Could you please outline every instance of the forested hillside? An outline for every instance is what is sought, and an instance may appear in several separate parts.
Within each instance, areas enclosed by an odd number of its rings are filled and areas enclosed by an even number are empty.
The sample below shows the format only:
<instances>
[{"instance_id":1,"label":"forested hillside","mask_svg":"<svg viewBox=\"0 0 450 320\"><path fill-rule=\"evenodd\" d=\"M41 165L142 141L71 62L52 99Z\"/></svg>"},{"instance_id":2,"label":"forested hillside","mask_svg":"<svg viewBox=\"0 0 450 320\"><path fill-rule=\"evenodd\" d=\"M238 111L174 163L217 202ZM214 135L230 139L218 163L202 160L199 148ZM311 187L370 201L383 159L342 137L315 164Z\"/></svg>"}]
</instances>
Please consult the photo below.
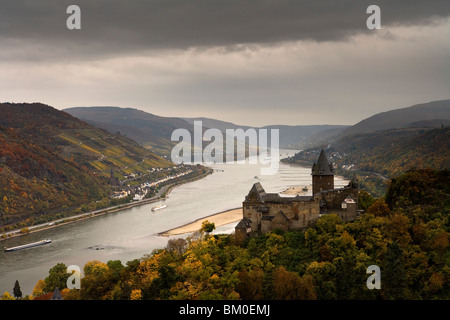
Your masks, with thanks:
<instances>
[{"instance_id":1,"label":"forested hillside","mask_svg":"<svg viewBox=\"0 0 450 320\"><path fill-rule=\"evenodd\" d=\"M377 196L383 195L386 190L388 179L396 176L412 168L423 169L427 168L440 169L450 169L450 127L443 127L437 128L419 128L415 127L387 130L346 136L330 144L318 146L304 150L293 157L284 161L310 166L316 160L321 149L325 149L330 161L334 163L337 173L351 178L355 172L360 180L361 188Z\"/></svg>"},{"instance_id":2,"label":"forested hillside","mask_svg":"<svg viewBox=\"0 0 450 320\"><path fill-rule=\"evenodd\" d=\"M94 199L100 199L108 196L108 186L86 168L72 160L63 158L54 152L43 146L38 145L17 135L14 131L0 126L0 225L8 225L23 221L39 220L43 215L70 210L75 206L91 202Z\"/></svg>"},{"instance_id":3,"label":"forested hillside","mask_svg":"<svg viewBox=\"0 0 450 320\"><path fill-rule=\"evenodd\" d=\"M48 221L50 216L65 214L80 206L95 202L107 204L112 191L109 181L111 169L117 179L123 179L126 174L145 171L153 168L173 166L171 162L155 155L135 142L123 136L111 134L104 130L92 126L66 113L40 103L26 104L1 103L0 111L0 226L11 226L18 223L27 224Z\"/></svg>"},{"instance_id":4,"label":"forested hillside","mask_svg":"<svg viewBox=\"0 0 450 320\"><path fill-rule=\"evenodd\" d=\"M152 254L127 262L125 266L119 261L100 262L96 261L86 262L80 290L62 290L65 299L259 299L450 299L450 270L449 171L409 171L399 177L391 184L386 196L388 203L381 199L376 200L364 193L364 203L368 211L353 222L344 222L336 215L323 215L314 226L304 231L276 231L238 243L232 235L209 235L210 227L206 222L200 232L187 239L171 239L165 249L155 250ZM48 277L37 282L33 295L38 298L52 292L55 287L65 288L68 275L64 264L60 263L50 270ZM370 265L379 266L381 271L381 289L369 290L365 284L369 275L365 272Z\"/></svg>"}]
</instances>

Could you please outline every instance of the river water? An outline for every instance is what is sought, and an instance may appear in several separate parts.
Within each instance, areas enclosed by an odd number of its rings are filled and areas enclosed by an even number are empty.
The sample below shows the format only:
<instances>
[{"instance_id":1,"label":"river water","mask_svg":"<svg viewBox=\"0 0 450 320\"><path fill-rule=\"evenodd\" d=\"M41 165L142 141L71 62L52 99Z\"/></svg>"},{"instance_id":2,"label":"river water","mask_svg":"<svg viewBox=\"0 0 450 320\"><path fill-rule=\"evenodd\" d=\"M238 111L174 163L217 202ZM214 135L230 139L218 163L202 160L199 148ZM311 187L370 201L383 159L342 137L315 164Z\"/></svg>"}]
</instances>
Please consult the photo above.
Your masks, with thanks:
<instances>
[{"instance_id":1,"label":"river water","mask_svg":"<svg viewBox=\"0 0 450 320\"><path fill-rule=\"evenodd\" d=\"M260 175L260 168L268 165L252 164L247 163L223 164L213 165L214 173L200 180L182 185L173 189L166 199L155 203L139 206L42 231L0 242L1 246L10 247L49 238L53 241L47 245L11 252L0 252L0 296L6 291L12 293L15 281L19 281L23 295L30 294L39 279L44 279L48 274L49 269L59 263L70 265L78 265L82 270L86 262L94 260L105 262L112 260L120 260L124 263L151 253L155 249L165 247L170 237L160 237L158 233L177 227L212 214L241 206L253 183L260 181L266 192L280 192L291 187L302 187L311 184L310 168L289 165L280 162L278 173L274 175ZM216 228L216 233L231 233L237 223ZM349 182L335 176L335 188L345 185ZM279 150L282 157L295 154L295 150ZM152 207L163 203L168 206L164 209L152 212Z\"/></svg>"}]
</instances>

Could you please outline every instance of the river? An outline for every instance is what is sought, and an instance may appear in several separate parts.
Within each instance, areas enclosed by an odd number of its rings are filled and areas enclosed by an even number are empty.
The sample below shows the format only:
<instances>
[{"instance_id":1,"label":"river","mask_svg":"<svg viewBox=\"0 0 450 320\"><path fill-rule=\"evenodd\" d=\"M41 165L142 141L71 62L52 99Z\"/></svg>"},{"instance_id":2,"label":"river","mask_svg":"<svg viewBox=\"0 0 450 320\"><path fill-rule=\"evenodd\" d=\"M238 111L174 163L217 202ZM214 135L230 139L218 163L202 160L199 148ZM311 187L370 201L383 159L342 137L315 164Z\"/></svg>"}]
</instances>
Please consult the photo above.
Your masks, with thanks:
<instances>
[{"instance_id":1,"label":"river","mask_svg":"<svg viewBox=\"0 0 450 320\"><path fill-rule=\"evenodd\" d=\"M46 277L50 268L59 263L70 265L78 265L82 270L86 262L94 260L105 262L112 260L120 260L124 263L151 253L155 249L165 247L170 237L160 237L158 233L177 227L212 214L241 206L253 183L260 181L266 192L280 192L291 187L301 187L311 184L310 168L289 165L280 162L278 173L274 175L260 175L260 168L265 165L245 163L222 164L213 165L214 173L202 179L182 185L173 189L167 198L158 202L126 209L42 231L10 239L0 242L2 246L10 247L49 238L53 241L46 245L13 252L0 252L0 296L6 291L12 293L15 281L18 280L24 296L31 293L38 280ZM230 233L234 230L235 223L217 228L216 233ZM335 176L335 188L345 185L349 182ZM295 150L279 150L282 157L295 154ZM152 212L152 207L163 203L168 206L164 209Z\"/></svg>"}]
</instances>

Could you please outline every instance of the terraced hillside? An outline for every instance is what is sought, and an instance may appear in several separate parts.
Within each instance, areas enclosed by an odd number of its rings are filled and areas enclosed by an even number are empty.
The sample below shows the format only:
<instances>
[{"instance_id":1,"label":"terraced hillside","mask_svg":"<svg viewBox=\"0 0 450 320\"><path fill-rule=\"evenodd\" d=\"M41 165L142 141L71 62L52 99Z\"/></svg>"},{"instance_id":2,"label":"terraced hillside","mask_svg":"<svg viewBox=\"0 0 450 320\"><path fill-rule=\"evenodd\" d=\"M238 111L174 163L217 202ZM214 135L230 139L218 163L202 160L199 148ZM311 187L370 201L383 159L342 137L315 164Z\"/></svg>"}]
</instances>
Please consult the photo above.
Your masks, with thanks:
<instances>
[{"instance_id":1,"label":"terraced hillside","mask_svg":"<svg viewBox=\"0 0 450 320\"><path fill-rule=\"evenodd\" d=\"M51 216L64 215L75 211L82 206L90 204L107 205L114 190L110 177L112 171L115 177L114 181L119 182L130 174L150 171L155 168L164 168L174 166L171 162L156 155L128 138L118 134L114 135L104 130L92 126L66 113L40 103L26 104L1 103L0 111L0 226L16 225L20 223L26 224L45 221Z\"/></svg>"}]
</instances>

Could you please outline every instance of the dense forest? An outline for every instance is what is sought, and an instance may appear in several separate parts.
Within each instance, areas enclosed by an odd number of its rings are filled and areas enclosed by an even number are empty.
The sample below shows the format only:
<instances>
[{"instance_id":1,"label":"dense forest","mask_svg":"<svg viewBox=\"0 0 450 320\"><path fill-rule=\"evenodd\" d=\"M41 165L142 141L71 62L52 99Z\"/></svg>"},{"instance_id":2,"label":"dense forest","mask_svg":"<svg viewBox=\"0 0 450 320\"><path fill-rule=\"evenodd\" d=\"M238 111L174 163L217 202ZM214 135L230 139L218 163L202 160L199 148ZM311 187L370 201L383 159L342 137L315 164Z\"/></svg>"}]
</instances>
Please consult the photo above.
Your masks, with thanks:
<instances>
[{"instance_id":1,"label":"dense forest","mask_svg":"<svg viewBox=\"0 0 450 320\"><path fill-rule=\"evenodd\" d=\"M38 299L48 299L56 287L62 290L64 299L116 299L129 300L164 299L306 299L310 300L321 299L412 299L450 299L450 253L449 249L450 231L450 172L446 170L410 170L392 180L385 197L374 199L365 191L360 192L360 206L366 212L352 222L344 222L336 215L323 215L317 222L315 226L304 230L286 232L276 231L240 242L231 235L212 235L213 226L205 221L202 230L186 239L171 239L165 247L139 259L129 261L124 265L119 261L92 261L85 264L81 281L81 289L66 289L66 283L69 275L63 262L53 266L46 278L38 281L31 298ZM366 285L368 276L367 267L371 265L379 266L381 271L381 289L369 290Z\"/></svg>"}]
</instances>

